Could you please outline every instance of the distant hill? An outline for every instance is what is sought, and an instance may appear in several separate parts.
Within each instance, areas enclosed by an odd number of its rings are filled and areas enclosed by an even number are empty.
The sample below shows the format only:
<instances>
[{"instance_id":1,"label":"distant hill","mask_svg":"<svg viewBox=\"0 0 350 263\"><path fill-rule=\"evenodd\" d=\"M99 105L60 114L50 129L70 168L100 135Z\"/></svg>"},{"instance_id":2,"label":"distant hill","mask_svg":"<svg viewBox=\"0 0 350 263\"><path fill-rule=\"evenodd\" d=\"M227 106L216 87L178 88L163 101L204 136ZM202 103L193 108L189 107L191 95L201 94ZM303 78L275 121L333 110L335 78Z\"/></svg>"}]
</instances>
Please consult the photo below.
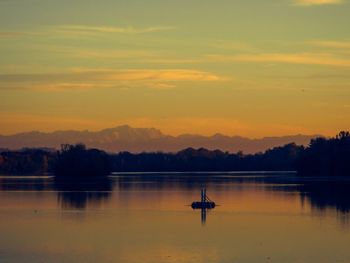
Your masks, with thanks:
<instances>
[{"instance_id":1,"label":"distant hill","mask_svg":"<svg viewBox=\"0 0 350 263\"><path fill-rule=\"evenodd\" d=\"M311 139L319 136L296 135L277 137L267 137L259 139L253 139L237 136L229 136L218 134L211 136L192 135L188 134L177 136L164 135L160 130L152 128L135 128L125 125L94 132L88 131L57 131L50 133L39 132L35 131L6 136L0 135L0 148L17 149L28 147L60 148L60 144L68 144L83 143L88 147L102 149L109 152L114 152L127 151L134 152L153 151L176 152L188 147L199 148L206 148L211 150L218 149L231 152L243 151L245 153L256 153L270 148L287 144L293 142L299 145L308 145Z\"/></svg>"}]
</instances>

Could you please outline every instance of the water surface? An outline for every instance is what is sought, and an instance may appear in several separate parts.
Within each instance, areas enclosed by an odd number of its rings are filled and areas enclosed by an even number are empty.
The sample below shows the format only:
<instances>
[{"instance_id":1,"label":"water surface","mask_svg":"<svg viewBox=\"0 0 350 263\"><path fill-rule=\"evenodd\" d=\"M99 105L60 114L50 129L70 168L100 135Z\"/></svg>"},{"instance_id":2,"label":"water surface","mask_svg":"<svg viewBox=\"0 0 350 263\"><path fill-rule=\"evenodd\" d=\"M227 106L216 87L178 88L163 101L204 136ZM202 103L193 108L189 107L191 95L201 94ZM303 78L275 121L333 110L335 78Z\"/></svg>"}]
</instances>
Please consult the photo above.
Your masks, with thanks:
<instances>
[{"instance_id":1,"label":"water surface","mask_svg":"<svg viewBox=\"0 0 350 263\"><path fill-rule=\"evenodd\" d=\"M350 240L349 212L350 208L349 180L338 178L298 178L294 173L200 173L190 174L182 173L114 174L106 179L87 181L83 184L77 182L57 180L53 177L12 177L0 176L0 262L121 262L125 263L140 262L158 263L163 262L274 262L281 263L318 262L350 262L350 251L348 247ZM218 205L215 209L208 211L194 210L189 206L192 201L199 200L201 187L207 187L207 193Z\"/></svg>"}]
</instances>

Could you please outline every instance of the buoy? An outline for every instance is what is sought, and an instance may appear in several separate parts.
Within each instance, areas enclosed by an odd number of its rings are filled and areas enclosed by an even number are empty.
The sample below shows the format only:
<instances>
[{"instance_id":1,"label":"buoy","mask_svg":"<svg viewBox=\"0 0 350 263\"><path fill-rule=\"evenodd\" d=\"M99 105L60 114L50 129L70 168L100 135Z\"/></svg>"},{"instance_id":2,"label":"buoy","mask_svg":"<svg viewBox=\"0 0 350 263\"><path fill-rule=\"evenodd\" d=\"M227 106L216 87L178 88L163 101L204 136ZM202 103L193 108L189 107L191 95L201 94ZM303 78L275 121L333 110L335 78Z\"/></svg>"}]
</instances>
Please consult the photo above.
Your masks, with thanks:
<instances>
[{"instance_id":1,"label":"buoy","mask_svg":"<svg viewBox=\"0 0 350 263\"><path fill-rule=\"evenodd\" d=\"M202 188L204 189L201 189L201 201L196 201L192 203L191 207L194 209L211 209L215 208L215 202L214 202L211 200L209 198L206 194L206 189Z\"/></svg>"}]
</instances>

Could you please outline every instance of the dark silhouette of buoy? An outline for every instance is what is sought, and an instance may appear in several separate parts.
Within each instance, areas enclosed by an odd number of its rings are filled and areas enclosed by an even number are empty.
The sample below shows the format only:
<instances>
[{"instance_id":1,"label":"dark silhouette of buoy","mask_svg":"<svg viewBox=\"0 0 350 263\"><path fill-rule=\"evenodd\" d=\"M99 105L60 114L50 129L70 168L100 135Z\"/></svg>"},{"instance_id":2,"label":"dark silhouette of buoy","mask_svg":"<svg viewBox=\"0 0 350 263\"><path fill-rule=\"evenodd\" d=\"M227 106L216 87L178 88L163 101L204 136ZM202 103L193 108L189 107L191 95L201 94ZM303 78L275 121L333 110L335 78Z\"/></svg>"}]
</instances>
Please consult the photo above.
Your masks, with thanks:
<instances>
[{"instance_id":1,"label":"dark silhouette of buoy","mask_svg":"<svg viewBox=\"0 0 350 263\"><path fill-rule=\"evenodd\" d=\"M196 201L192 203L191 207L194 209L201 209L201 219L202 225L205 225L206 221L207 211L208 210L215 208L216 204L211 200L209 198L206 194L206 189L204 188L202 189L201 190L201 201Z\"/></svg>"},{"instance_id":2,"label":"dark silhouette of buoy","mask_svg":"<svg viewBox=\"0 0 350 263\"><path fill-rule=\"evenodd\" d=\"M194 209L211 209L215 208L215 202L214 202L211 200L209 198L206 194L206 189L204 188L202 189L201 190L201 201L196 201L192 203L191 207Z\"/></svg>"}]
</instances>

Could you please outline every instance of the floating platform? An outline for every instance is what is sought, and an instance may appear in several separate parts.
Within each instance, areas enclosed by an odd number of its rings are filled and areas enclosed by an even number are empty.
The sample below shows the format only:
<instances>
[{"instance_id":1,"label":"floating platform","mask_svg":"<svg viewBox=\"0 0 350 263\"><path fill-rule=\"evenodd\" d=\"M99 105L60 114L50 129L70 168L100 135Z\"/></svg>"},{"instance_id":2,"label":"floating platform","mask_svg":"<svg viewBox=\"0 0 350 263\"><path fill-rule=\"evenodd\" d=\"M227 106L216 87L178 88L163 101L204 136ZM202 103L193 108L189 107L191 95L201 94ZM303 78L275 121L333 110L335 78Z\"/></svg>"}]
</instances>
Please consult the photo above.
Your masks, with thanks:
<instances>
[{"instance_id":1,"label":"floating platform","mask_svg":"<svg viewBox=\"0 0 350 263\"><path fill-rule=\"evenodd\" d=\"M215 202L193 202L191 206L194 209L211 209L215 208Z\"/></svg>"},{"instance_id":2,"label":"floating platform","mask_svg":"<svg viewBox=\"0 0 350 263\"><path fill-rule=\"evenodd\" d=\"M201 192L201 201L196 201L191 204L191 207L194 209L211 209L215 208L216 204L211 200L210 200L206 194L206 189L202 189Z\"/></svg>"}]
</instances>

